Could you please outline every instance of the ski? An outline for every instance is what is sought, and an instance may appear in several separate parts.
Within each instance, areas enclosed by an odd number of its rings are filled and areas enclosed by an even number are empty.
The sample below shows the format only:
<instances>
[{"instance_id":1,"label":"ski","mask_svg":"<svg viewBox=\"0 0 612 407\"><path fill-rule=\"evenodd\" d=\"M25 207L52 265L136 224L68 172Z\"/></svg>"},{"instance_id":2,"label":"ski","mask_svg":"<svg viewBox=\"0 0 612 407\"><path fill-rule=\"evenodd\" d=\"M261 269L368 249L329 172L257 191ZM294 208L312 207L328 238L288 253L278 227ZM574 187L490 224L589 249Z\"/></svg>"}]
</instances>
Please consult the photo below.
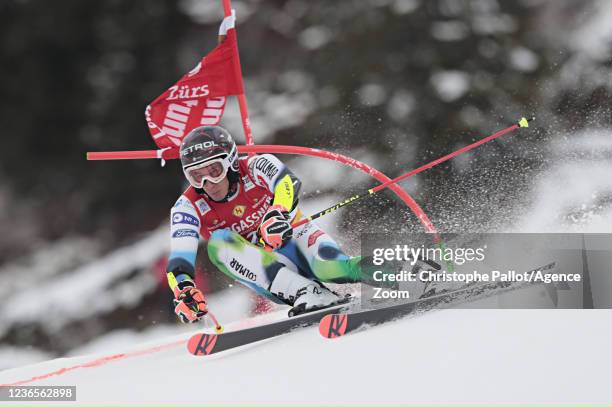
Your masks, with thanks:
<instances>
[{"instance_id":1,"label":"ski","mask_svg":"<svg viewBox=\"0 0 612 407\"><path fill-rule=\"evenodd\" d=\"M354 311L356 312L329 313L322 318L319 324L319 332L323 337L331 339L339 337L363 328L379 325L418 312L426 312L434 309L447 308L460 304L486 298L496 294L515 290L539 283L523 282L483 282L466 286L456 290L442 292L437 294L408 303L404 303L375 309ZM532 272L552 270L555 266L554 262L533 270Z\"/></svg>"},{"instance_id":2,"label":"ski","mask_svg":"<svg viewBox=\"0 0 612 407\"><path fill-rule=\"evenodd\" d=\"M217 334L211 333L202 333L193 335L189 340L187 344L187 348L190 353L195 356L202 356L209 355L246 345L267 339L285 334L299 328L315 325L319 322L322 316L341 311L349 311L355 302L354 298L347 298L343 302L330 307L302 314L279 321L250 328L224 333Z\"/></svg>"}]
</instances>

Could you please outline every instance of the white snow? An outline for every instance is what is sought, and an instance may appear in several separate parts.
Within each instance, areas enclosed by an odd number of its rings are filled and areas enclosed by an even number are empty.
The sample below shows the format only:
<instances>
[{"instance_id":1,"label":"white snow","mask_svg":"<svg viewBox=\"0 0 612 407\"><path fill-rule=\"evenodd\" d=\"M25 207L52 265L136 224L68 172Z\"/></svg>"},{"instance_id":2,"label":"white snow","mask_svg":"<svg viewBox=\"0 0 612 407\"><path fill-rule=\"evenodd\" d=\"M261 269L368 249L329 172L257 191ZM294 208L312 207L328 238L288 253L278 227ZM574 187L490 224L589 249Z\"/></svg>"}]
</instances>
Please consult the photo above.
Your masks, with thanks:
<instances>
[{"instance_id":1,"label":"white snow","mask_svg":"<svg viewBox=\"0 0 612 407\"><path fill-rule=\"evenodd\" d=\"M297 126L303 123L307 116L314 110L315 104L314 98L310 92L302 92L291 96L283 94L275 95L270 95L266 100L264 107L266 114L266 120L271 121L275 124L272 130L273 133L280 129Z\"/></svg>"},{"instance_id":2,"label":"white snow","mask_svg":"<svg viewBox=\"0 0 612 407\"><path fill-rule=\"evenodd\" d=\"M570 40L570 46L575 50L585 54L593 60L603 61L609 58L611 52L612 36L612 26L610 22L612 19L612 3L608 0L596 0L594 4L593 10L586 23L582 24L573 34Z\"/></svg>"},{"instance_id":3,"label":"white snow","mask_svg":"<svg viewBox=\"0 0 612 407\"><path fill-rule=\"evenodd\" d=\"M257 135L258 144L263 144L276 132L283 129L294 127L301 125L316 108L316 98L313 90L308 88L292 93L277 93L273 94L264 90L259 90L254 93L255 102L250 105L250 117L253 134ZM235 127L237 123L241 123L240 114L236 104L235 106L228 105L223 123L230 123L233 121L234 131L240 134L244 131ZM305 75L301 80L306 84L308 80ZM298 73L294 72L291 75L295 77ZM232 131L232 127L228 125L228 130ZM259 85L253 84L254 89ZM250 87L248 80L246 87ZM232 116L227 116L229 112Z\"/></svg>"},{"instance_id":4,"label":"white snow","mask_svg":"<svg viewBox=\"0 0 612 407\"><path fill-rule=\"evenodd\" d=\"M132 352L166 344L172 344L153 353L107 361L102 364L79 368L51 378L34 382L40 385L76 385L79 405L152 404L156 405L207 404L264 404L268 405L343 404L356 405L405 404L602 404L610 402L610 366L612 359L609 342L612 332L612 325L601 322L610 318L610 311L544 311L449 310L431 313L424 317L411 318L332 341L321 338L314 327L222 354L201 358L190 356L181 342L190 336L186 333L126 349ZM94 356L60 359L26 367L0 372L0 384L6 384L95 360ZM195 391L176 391L187 384Z\"/></svg>"},{"instance_id":5,"label":"white snow","mask_svg":"<svg viewBox=\"0 0 612 407\"><path fill-rule=\"evenodd\" d=\"M177 325L155 325L141 332L125 329L112 331L107 334L69 352L67 356L87 356L96 355L103 356L110 353L120 353L126 349L133 348L136 343L140 349L146 345L153 345L164 342L167 338L185 333L191 335L205 327L212 330L213 323L207 318L202 325L180 324L177 319ZM250 292L246 289L239 289L227 290L206 296L210 309L222 324L229 326L233 324L237 326L246 322L250 309Z\"/></svg>"},{"instance_id":6,"label":"white snow","mask_svg":"<svg viewBox=\"0 0 612 407\"><path fill-rule=\"evenodd\" d=\"M141 297L154 289L157 284L153 273L141 273L133 279L110 288L113 283L137 269L149 267L168 247L168 236L167 227L162 226L159 230L133 245L117 250L99 261L85 265L75 270L38 283L22 287L18 290L6 294L0 304L0 333L13 324L38 322L49 330L59 330L67 323L74 320L89 318L94 315L114 309L118 306L129 306L139 302ZM87 306L83 307L83 301L87 301ZM46 295L37 295L42 291ZM43 271L47 265L42 265Z\"/></svg>"},{"instance_id":7,"label":"white snow","mask_svg":"<svg viewBox=\"0 0 612 407\"><path fill-rule=\"evenodd\" d=\"M407 119L409 115L415 108L417 103L414 96L409 92L403 89L398 89L393 95L390 99L387 106L387 112L389 116L394 120L400 122Z\"/></svg>"},{"instance_id":8,"label":"white snow","mask_svg":"<svg viewBox=\"0 0 612 407\"><path fill-rule=\"evenodd\" d=\"M346 167L336 162L319 158L308 158L295 160L291 164L292 171L302 180L304 185L308 182L313 182L316 189L321 190L334 189L338 187L342 180L350 170L346 169ZM313 192L309 187L309 191L303 192Z\"/></svg>"},{"instance_id":9,"label":"white snow","mask_svg":"<svg viewBox=\"0 0 612 407\"><path fill-rule=\"evenodd\" d=\"M4 265L0 266L0 298L6 298L15 292L54 278L59 274L89 261L99 254L99 245L92 239L86 239L82 237L68 237L39 248L35 248L31 254Z\"/></svg>"},{"instance_id":10,"label":"white snow","mask_svg":"<svg viewBox=\"0 0 612 407\"><path fill-rule=\"evenodd\" d=\"M302 31L299 35L298 38L299 43L305 48L309 50L315 50L323 46L329 42L332 38L332 33L327 27L323 26L311 26Z\"/></svg>"},{"instance_id":11,"label":"white snow","mask_svg":"<svg viewBox=\"0 0 612 407\"><path fill-rule=\"evenodd\" d=\"M441 99L446 102L451 102L457 100L463 96L469 91L470 85L470 77L466 72L452 70L450 71L440 71L432 75L431 82Z\"/></svg>"},{"instance_id":12,"label":"white snow","mask_svg":"<svg viewBox=\"0 0 612 407\"><path fill-rule=\"evenodd\" d=\"M0 348L0 371L3 370L20 366L24 366L41 362L52 359L52 355L31 347L21 347L2 345Z\"/></svg>"},{"instance_id":13,"label":"white snow","mask_svg":"<svg viewBox=\"0 0 612 407\"><path fill-rule=\"evenodd\" d=\"M538 68L539 64L539 57L532 51L527 48L523 47L516 47L511 51L510 58L513 67L521 71L526 72L533 72Z\"/></svg>"},{"instance_id":14,"label":"white snow","mask_svg":"<svg viewBox=\"0 0 612 407\"><path fill-rule=\"evenodd\" d=\"M376 106L380 105L385 102L387 97L387 93L385 89L382 85L375 83L369 83L363 85L357 92L360 101L363 105L370 106Z\"/></svg>"},{"instance_id":15,"label":"white snow","mask_svg":"<svg viewBox=\"0 0 612 407\"><path fill-rule=\"evenodd\" d=\"M511 230L523 232L562 232L609 233L612 229L612 205L604 203L612 200L612 183L610 177L612 173L612 130L587 130L580 133L557 138L549 146L549 158L552 166L534 181L531 200L533 204L526 208L518 208L524 215L521 222L514 225Z\"/></svg>"}]
</instances>

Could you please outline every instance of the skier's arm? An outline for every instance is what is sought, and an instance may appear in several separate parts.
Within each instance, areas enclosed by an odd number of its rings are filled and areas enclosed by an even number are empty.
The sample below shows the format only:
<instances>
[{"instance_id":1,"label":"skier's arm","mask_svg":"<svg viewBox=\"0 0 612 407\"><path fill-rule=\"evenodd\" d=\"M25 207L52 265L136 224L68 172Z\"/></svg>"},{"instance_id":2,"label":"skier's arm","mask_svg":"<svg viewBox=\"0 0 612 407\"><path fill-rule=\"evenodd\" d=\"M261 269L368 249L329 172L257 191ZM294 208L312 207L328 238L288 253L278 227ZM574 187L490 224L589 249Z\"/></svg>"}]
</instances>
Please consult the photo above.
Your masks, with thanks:
<instances>
[{"instance_id":1,"label":"skier's arm","mask_svg":"<svg viewBox=\"0 0 612 407\"><path fill-rule=\"evenodd\" d=\"M297 207L299 200L299 194L301 187L301 182L279 159L272 155L268 154L256 155L249 159L249 170L256 184L268 188L274 195L273 206L280 205L286 212L290 213L294 212Z\"/></svg>"},{"instance_id":2,"label":"skier's arm","mask_svg":"<svg viewBox=\"0 0 612 407\"><path fill-rule=\"evenodd\" d=\"M292 238L292 231L291 220L298 216L299 193L301 186L301 182L282 162L272 155L266 154L259 156L255 156L249 159L249 171L257 184L268 188L274 195L272 204L264 216L259 229L259 234L264 244L276 250L281 247Z\"/></svg>"},{"instance_id":3,"label":"skier's arm","mask_svg":"<svg viewBox=\"0 0 612 407\"><path fill-rule=\"evenodd\" d=\"M175 297L175 312L183 322L195 322L206 314L206 302L202 293L195 285L195 262L198 248L200 233L200 222L196 211L191 202L184 197L180 197L172 209L170 218L171 226L171 250L166 271L169 285Z\"/></svg>"},{"instance_id":4,"label":"skier's arm","mask_svg":"<svg viewBox=\"0 0 612 407\"><path fill-rule=\"evenodd\" d=\"M301 186L301 181L290 171L285 166L285 173L277 183L274 189L274 195L273 206L279 205L284 208L288 212L292 212L297 206L299 193Z\"/></svg>"},{"instance_id":5,"label":"skier's arm","mask_svg":"<svg viewBox=\"0 0 612 407\"><path fill-rule=\"evenodd\" d=\"M167 270L169 284L171 289L181 282L187 279L192 280L195 278L195 261L198 248L200 233L200 226L199 217L191 202L184 197L180 197L175 204L171 211L170 221L171 243L171 249L168 261Z\"/></svg>"}]
</instances>

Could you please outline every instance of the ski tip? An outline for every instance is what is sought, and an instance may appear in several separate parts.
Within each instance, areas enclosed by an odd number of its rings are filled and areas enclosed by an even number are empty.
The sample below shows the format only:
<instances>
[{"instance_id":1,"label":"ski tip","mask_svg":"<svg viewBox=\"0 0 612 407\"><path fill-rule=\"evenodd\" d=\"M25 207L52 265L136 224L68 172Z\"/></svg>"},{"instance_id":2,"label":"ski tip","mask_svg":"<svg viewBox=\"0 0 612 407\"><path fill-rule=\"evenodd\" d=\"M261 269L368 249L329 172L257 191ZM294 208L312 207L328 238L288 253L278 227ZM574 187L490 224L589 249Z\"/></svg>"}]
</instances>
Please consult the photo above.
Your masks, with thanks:
<instances>
[{"instance_id":1,"label":"ski tip","mask_svg":"<svg viewBox=\"0 0 612 407\"><path fill-rule=\"evenodd\" d=\"M331 339L343 336L346 332L348 320L348 314L331 314L323 317L319 324L319 331L322 336L326 338Z\"/></svg>"},{"instance_id":2,"label":"ski tip","mask_svg":"<svg viewBox=\"0 0 612 407\"><path fill-rule=\"evenodd\" d=\"M196 356L202 356L212 354L217 340L217 335L211 334L198 334L192 336L189 340L187 344L187 348L190 353Z\"/></svg>"}]
</instances>

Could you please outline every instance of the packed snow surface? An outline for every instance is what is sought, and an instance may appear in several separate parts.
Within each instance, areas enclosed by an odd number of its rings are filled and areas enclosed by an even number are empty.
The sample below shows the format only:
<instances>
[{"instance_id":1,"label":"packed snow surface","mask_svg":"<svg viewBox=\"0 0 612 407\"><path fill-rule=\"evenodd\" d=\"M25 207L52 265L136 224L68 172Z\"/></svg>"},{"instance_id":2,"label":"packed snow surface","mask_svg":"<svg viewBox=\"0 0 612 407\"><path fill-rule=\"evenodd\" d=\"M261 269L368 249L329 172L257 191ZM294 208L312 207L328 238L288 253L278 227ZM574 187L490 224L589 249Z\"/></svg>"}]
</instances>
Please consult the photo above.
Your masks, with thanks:
<instances>
[{"instance_id":1,"label":"packed snow surface","mask_svg":"<svg viewBox=\"0 0 612 407\"><path fill-rule=\"evenodd\" d=\"M316 328L308 328L277 338L209 357L194 357L187 353L183 342L190 334L184 334L124 349L128 353L166 344L172 345L155 353L149 353L76 369L61 375L31 383L41 385L76 385L79 404L117 404L136 403L160 405L199 404L370 404L530 403L537 404L577 403L602 404L611 402L609 366L612 362L609 340L612 335L612 324L603 324L610 316L608 311L552 310L448 310L430 313L425 317L409 318L335 340L321 338ZM0 372L0 383L9 383L93 361L103 354L54 360L21 368Z\"/></svg>"}]
</instances>

